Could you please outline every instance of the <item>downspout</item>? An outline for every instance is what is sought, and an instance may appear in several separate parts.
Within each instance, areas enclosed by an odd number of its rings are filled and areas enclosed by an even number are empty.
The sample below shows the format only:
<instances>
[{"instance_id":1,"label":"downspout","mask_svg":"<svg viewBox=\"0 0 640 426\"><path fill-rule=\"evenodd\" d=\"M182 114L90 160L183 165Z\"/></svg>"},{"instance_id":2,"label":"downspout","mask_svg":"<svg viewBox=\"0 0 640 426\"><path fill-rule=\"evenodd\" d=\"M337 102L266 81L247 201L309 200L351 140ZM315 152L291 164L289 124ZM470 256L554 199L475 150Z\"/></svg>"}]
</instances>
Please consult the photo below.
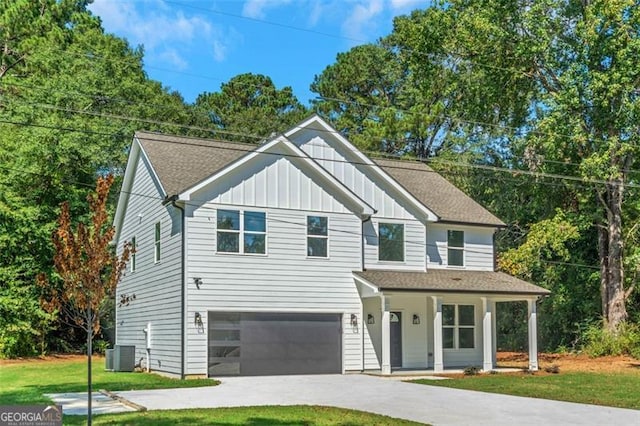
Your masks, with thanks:
<instances>
[{"instance_id":1,"label":"downspout","mask_svg":"<svg viewBox=\"0 0 640 426\"><path fill-rule=\"evenodd\" d=\"M172 206L181 211L181 224L182 228L181 237L181 269L180 267L181 275L181 368L180 379L185 379L185 332L186 334L185 325L186 306L185 295L185 286L186 282L185 277L186 229L186 216L184 207L178 205L176 202L178 198L176 194L165 201L170 202Z\"/></svg>"}]
</instances>

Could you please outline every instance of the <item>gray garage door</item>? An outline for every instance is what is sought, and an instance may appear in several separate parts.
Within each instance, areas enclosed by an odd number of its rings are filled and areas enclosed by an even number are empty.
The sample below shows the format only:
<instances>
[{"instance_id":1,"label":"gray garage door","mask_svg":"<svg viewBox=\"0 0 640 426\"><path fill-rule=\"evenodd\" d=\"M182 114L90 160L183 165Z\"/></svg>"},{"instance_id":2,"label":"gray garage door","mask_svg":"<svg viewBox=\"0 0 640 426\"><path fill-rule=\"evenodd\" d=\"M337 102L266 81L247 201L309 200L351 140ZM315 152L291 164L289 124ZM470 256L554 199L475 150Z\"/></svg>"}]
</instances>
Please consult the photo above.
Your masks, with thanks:
<instances>
[{"instance_id":1,"label":"gray garage door","mask_svg":"<svg viewBox=\"0 0 640 426\"><path fill-rule=\"evenodd\" d=\"M328 373L342 373L341 329L341 314L273 313L244 313L208 312L208 371L210 376L231 375L323 374Z\"/></svg>"}]
</instances>

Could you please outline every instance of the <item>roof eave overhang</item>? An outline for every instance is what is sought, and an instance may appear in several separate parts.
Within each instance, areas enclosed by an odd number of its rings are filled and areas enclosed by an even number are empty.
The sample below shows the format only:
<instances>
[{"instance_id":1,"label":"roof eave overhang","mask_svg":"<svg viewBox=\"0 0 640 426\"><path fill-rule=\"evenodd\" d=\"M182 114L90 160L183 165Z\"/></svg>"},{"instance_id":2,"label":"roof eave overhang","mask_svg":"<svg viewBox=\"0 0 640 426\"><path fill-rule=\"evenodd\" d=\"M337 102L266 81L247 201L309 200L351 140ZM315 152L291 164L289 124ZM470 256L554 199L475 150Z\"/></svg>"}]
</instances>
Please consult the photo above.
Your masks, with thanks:
<instances>
[{"instance_id":1,"label":"roof eave overhang","mask_svg":"<svg viewBox=\"0 0 640 426\"><path fill-rule=\"evenodd\" d=\"M501 222L497 223L473 222L460 221L452 220L442 219L437 222L443 224L447 224L465 226L483 227L490 228L503 229L507 227L506 223Z\"/></svg>"},{"instance_id":2,"label":"roof eave overhang","mask_svg":"<svg viewBox=\"0 0 640 426\"><path fill-rule=\"evenodd\" d=\"M403 292L426 293L454 293L458 294L460 293L478 295L484 295L489 294L494 295L517 296L536 297L550 295L550 291L531 292L513 291L488 290L470 289L452 289L430 288L405 288L383 287L379 287L380 292Z\"/></svg>"}]
</instances>

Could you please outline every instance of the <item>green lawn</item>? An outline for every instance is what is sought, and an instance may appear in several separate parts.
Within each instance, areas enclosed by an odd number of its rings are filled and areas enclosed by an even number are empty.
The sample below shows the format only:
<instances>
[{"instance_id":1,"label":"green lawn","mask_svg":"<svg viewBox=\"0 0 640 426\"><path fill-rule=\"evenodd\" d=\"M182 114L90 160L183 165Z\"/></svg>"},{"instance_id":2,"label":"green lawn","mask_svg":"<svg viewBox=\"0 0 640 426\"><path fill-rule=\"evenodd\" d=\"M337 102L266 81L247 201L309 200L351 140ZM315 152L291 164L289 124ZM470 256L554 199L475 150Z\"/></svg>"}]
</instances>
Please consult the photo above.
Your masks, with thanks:
<instances>
[{"instance_id":1,"label":"green lawn","mask_svg":"<svg viewBox=\"0 0 640 426\"><path fill-rule=\"evenodd\" d=\"M640 372L631 370L628 374L618 373L579 373L575 372L552 375L504 374L471 376L440 381L422 380L416 380L411 382L421 384L514 395L616 407L636 409L640 409Z\"/></svg>"},{"instance_id":2,"label":"green lawn","mask_svg":"<svg viewBox=\"0 0 640 426\"><path fill-rule=\"evenodd\" d=\"M420 423L364 412L331 407L313 406L267 406L263 407L248 407L184 410L167 410L94 416L93 425L151 425L155 426L190 425L204 425L208 424L223 425L275 425L397 425L420 425ZM86 423L86 418L82 416L64 416L64 425L82 425Z\"/></svg>"},{"instance_id":3,"label":"green lawn","mask_svg":"<svg viewBox=\"0 0 640 426\"><path fill-rule=\"evenodd\" d=\"M205 424L228 425L404 425L415 425L419 423L363 412L330 407L310 406L269 406L210 409L171 410L122 413L118 414L93 416L93 423L97 425L117 424L144 425L196 425ZM31 360L15 364L0 365L0 405L46 404L52 402L42 394L49 393L76 392L86 392L86 360L46 361ZM104 371L104 358L95 358L92 370L94 389L104 389L112 391L207 386L218 385L217 381L208 379L194 380L179 380L162 377L155 374L137 373L117 373ZM64 415L64 424L77 425L86 424L86 416L76 416Z\"/></svg>"},{"instance_id":4,"label":"green lawn","mask_svg":"<svg viewBox=\"0 0 640 426\"><path fill-rule=\"evenodd\" d=\"M87 388L86 360L48 361L33 360L18 364L0 365L0 405L38 404L52 402L42 394L49 393L76 392L86 392ZM104 358L98 358L94 357L92 367L92 381L94 390L105 389L112 391L117 391L137 389L151 389L207 386L218 385L217 381L208 379L190 380L180 380L163 377L156 374L112 372L105 372L104 367Z\"/></svg>"}]
</instances>

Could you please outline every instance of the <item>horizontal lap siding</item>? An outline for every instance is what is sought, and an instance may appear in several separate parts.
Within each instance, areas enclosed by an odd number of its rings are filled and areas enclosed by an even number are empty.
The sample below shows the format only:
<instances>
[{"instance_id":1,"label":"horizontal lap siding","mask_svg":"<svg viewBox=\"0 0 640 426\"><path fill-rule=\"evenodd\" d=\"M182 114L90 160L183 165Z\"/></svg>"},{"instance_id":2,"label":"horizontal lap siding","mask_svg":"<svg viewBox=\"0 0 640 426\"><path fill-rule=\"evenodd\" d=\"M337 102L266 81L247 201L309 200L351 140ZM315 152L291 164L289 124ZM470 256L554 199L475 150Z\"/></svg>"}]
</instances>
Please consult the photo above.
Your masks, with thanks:
<instances>
[{"instance_id":1,"label":"horizontal lap siding","mask_svg":"<svg viewBox=\"0 0 640 426\"><path fill-rule=\"evenodd\" d=\"M464 268L472 270L483 270L494 271L493 234L494 228L464 226L440 224L430 224L427 227L427 268L446 268L448 264L447 256L448 252L447 247L447 230L457 230L464 231L465 244L464 249Z\"/></svg>"},{"instance_id":2,"label":"horizontal lap siding","mask_svg":"<svg viewBox=\"0 0 640 426\"><path fill-rule=\"evenodd\" d=\"M388 220L380 218L374 217L371 222L365 225L365 261L366 259L365 268L370 269L401 270L425 270L425 229L424 225L417 221ZM400 223L404 225L404 240L405 238L404 258L404 262L396 262L382 261L378 260L379 255L378 246L378 228L380 222L385 223Z\"/></svg>"},{"instance_id":3,"label":"horizontal lap siding","mask_svg":"<svg viewBox=\"0 0 640 426\"><path fill-rule=\"evenodd\" d=\"M146 342L143 330L151 321L152 327L151 369L174 374L181 374L181 233L181 213L170 206L162 207L162 197L150 174L146 161L141 157L138 163L120 235L119 248L135 235L137 244L136 263L136 271L132 272L128 269L117 289L117 302L120 295L135 295L135 299L129 305L116 308L116 343L122 345L136 345L136 362L142 358L146 360ZM155 223L161 220L161 261L154 264Z\"/></svg>"},{"instance_id":4,"label":"horizontal lap siding","mask_svg":"<svg viewBox=\"0 0 640 426\"><path fill-rule=\"evenodd\" d=\"M306 256L306 213L283 209L267 209L267 255L216 254L216 244L215 209L221 206L207 204L193 213L188 219L188 308L188 318L194 318L195 312L200 312L207 329L205 312L219 310L243 312L259 311L343 313L343 351L344 369L349 370L360 369L362 364L360 326L362 318L359 296L351 272L360 269L361 238L359 234L360 220L351 214L320 212L309 212L309 214L329 216L329 259L313 259ZM207 335L188 321L188 348L187 367L190 374L205 374L207 370ZM351 313L358 316L358 328L351 326ZM194 276L202 279L201 289L197 289L194 283Z\"/></svg>"}]
</instances>

